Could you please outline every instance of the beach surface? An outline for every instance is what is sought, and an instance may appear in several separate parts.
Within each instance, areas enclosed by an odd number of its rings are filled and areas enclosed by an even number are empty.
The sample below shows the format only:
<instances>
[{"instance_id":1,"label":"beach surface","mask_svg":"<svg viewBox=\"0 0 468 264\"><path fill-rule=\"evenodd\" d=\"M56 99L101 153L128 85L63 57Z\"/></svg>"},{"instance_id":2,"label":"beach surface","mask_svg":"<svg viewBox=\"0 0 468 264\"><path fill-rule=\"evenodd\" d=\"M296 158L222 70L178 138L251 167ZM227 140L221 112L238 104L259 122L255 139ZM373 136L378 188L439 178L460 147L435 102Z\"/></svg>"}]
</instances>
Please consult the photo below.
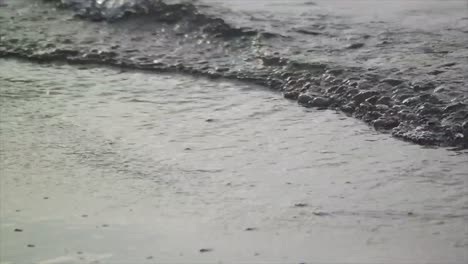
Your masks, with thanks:
<instances>
[{"instance_id":1,"label":"beach surface","mask_svg":"<svg viewBox=\"0 0 468 264\"><path fill-rule=\"evenodd\" d=\"M0 64L1 106L0 263L257 263L465 263L468 244L467 153L422 147L397 140L373 130L359 121L335 111L302 108L276 94L257 86L182 76L52 64L34 64L3 59Z\"/></svg>"}]
</instances>

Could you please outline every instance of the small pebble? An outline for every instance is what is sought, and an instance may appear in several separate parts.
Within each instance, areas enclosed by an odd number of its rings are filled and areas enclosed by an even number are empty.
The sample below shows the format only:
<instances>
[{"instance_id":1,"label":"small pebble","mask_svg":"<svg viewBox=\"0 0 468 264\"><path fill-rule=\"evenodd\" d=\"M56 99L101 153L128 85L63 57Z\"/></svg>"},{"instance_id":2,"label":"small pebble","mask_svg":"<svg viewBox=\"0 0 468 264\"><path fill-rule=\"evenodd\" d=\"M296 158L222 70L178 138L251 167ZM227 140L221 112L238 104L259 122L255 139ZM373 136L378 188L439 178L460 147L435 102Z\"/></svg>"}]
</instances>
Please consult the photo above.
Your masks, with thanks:
<instances>
[{"instance_id":1,"label":"small pebble","mask_svg":"<svg viewBox=\"0 0 468 264\"><path fill-rule=\"evenodd\" d=\"M322 212L313 212L314 215L319 216L324 216L328 215L328 213Z\"/></svg>"}]
</instances>

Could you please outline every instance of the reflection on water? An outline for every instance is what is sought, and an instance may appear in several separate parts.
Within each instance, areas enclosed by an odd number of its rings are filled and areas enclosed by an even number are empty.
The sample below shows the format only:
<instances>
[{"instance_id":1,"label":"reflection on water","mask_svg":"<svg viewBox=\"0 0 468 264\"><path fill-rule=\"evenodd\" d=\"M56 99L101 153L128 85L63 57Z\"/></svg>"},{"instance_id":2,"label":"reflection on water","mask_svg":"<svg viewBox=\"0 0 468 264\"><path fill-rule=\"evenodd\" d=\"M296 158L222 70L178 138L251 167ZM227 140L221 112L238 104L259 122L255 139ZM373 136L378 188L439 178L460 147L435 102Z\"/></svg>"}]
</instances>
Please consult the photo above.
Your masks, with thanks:
<instances>
[{"instance_id":1,"label":"reflection on water","mask_svg":"<svg viewBox=\"0 0 468 264\"><path fill-rule=\"evenodd\" d=\"M78 68L65 65L34 65L22 62L1 60L0 64L1 200L1 262L88 263L154 262L159 261L285 261L424 262L463 262L467 260L468 236L467 155L442 149L433 149L412 145L375 132L360 122L331 111L307 110L283 99L280 95L250 85L171 75L158 75L139 72L121 72L112 69ZM202 254L203 247L213 250Z\"/></svg>"}]
</instances>

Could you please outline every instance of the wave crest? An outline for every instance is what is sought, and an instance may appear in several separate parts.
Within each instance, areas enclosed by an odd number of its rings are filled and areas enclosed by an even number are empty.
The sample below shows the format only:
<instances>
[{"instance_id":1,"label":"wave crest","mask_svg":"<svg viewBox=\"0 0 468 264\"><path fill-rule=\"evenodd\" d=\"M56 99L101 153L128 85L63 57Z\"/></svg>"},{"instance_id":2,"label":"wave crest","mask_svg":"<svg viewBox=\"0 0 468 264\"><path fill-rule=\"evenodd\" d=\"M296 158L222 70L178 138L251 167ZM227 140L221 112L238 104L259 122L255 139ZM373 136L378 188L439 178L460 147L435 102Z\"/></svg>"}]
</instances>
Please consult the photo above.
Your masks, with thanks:
<instances>
[{"instance_id":1,"label":"wave crest","mask_svg":"<svg viewBox=\"0 0 468 264\"><path fill-rule=\"evenodd\" d=\"M220 18L214 17L201 13L196 6L190 3L177 3L169 4L161 0L45 0L57 2L60 7L71 9L75 12L75 16L81 18L93 21L101 21L114 22L132 18L146 18L156 22L165 23L180 23L184 24L191 29L195 28L200 29L205 33L212 34L216 36L225 37L254 36L259 34L263 36L274 37L274 34L263 32L258 32L252 29L244 28L237 28L230 25Z\"/></svg>"}]
</instances>

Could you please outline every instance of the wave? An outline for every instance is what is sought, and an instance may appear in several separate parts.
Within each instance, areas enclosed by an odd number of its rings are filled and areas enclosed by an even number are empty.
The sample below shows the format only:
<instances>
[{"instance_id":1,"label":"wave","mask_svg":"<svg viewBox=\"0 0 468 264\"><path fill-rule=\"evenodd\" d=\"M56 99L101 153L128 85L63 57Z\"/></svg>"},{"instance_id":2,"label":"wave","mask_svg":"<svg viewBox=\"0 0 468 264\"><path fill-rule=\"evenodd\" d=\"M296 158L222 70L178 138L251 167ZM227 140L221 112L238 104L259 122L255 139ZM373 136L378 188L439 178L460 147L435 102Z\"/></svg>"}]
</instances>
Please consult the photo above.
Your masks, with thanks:
<instances>
[{"instance_id":1,"label":"wave","mask_svg":"<svg viewBox=\"0 0 468 264\"><path fill-rule=\"evenodd\" d=\"M161 0L44 0L48 2L54 2L60 7L70 9L74 11L76 17L86 19L97 22L100 21L115 22L132 18L139 19L147 19L155 22L171 24L183 24L188 30L199 29L204 33L211 34L220 37L230 38L244 36L255 36L259 35L263 37L270 38L280 36L279 34L255 30L247 28L238 28L230 25L220 18L210 16L201 12L194 4L186 2L169 4Z\"/></svg>"},{"instance_id":2,"label":"wave","mask_svg":"<svg viewBox=\"0 0 468 264\"><path fill-rule=\"evenodd\" d=\"M78 64L95 64L123 68L165 72L179 72L216 78L234 79L265 86L283 93L286 98L296 100L303 106L324 109L336 109L367 122L379 131L391 132L394 136L425 145L442 145L468 148L468 102L461 100L443 100L434 91L437 86L429 81L418 82L401 77L389 78L391 71L347 66L330 62L314 62L311 57L298 57L292 52L288 53L279 50L282 46L299 45L304 43L275 34L250 28L240 28L230 25L221 18L204 13L193 3L168 3L158 0L45 0L72 12L80 21L67 20L68 11L56 15L67 14L58 18L45 29L37 29L38 35L15 35L21 24L5 23L4 35L0 39L0 57L24 58L40 62L62 61ZM55 40L47 32L62 31ZM314 32L295 30L304 35L317 36ZM38 12L33 20L43 19L43 12ZM31 32L31 23L26 23L25 27ZM13 26L16 30L7 30ZM67 34L62 32L75 32Z\"/></svg>"}]
</instances>

